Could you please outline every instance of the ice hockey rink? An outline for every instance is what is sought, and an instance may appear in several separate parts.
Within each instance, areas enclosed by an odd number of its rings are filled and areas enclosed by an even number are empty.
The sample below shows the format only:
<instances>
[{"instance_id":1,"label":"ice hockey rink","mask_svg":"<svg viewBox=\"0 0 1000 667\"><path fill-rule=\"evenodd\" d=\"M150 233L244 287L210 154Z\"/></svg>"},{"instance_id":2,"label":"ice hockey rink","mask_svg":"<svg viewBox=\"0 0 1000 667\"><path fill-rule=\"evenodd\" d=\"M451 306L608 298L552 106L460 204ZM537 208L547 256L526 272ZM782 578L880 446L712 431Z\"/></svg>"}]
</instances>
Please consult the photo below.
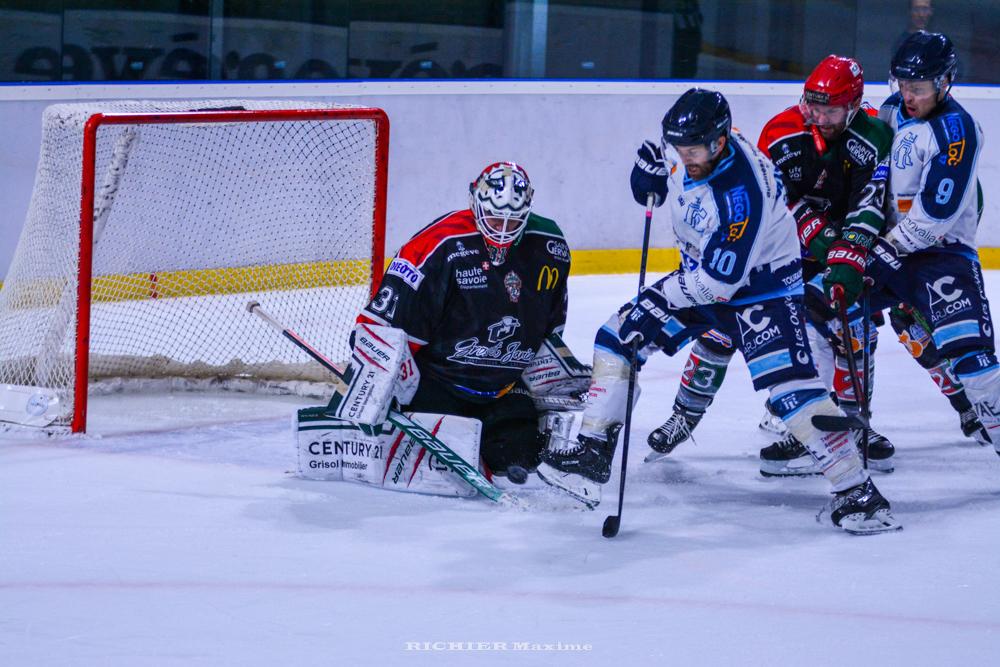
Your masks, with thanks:
<instances>
[{"instance_id":1,"label":"ice hockey rink","mask_svg":"<svg viewBox=\"0 0 1000 667\"><path fill-rule=\"evenodd\" d=\"M0 665L415 665L420 664L617 665L996 665L1000 655L1000 457L961 436L957 416L886 326L878 351L873 424L897 445L896 472L874 477L905 528L901 533L852 538L814 520L828 493L823 479L769 480L758 475L756 456L769 439L757 427L765 394L753 394L746 366L738 360L695 437L662 463L643 464L646 435L668 416L684 357L652 359L640 377L644 392L636 408L622 531L613 541L601 537L601 523L615 509L618 463L599 509L587 512L534 479L520 492L535 509L528 512L504 511L487 502L396 494L346 483L295 479L290 415L304 398L193 394L96 397L91 404L90 436L47 439L7 433L0 441ZM580 358L589 358L593 332L612 310L636 293L636 275L573 277L567 339ZM1000 304L1000 272L986 273L991 302Z\"/></svg>"}]
</instances>

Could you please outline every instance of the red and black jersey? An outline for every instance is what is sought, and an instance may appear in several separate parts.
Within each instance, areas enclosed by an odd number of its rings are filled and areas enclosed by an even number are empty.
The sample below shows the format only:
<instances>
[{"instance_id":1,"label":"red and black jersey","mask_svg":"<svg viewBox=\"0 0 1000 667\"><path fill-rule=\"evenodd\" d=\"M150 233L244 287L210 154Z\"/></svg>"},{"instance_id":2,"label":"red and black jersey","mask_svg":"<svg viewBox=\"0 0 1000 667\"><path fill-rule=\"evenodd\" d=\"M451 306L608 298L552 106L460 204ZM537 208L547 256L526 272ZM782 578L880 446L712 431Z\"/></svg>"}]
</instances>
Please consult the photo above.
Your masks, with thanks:
<instances>
[{"instance_id":1,"label":"red and black jersey","mask_svg":"<svg viewBox=\"0 0 1000 667\"><path fill-rule=\"evenodd\" d=\"M446 214L419 232L401 248L388 266L375 297L362 312L358 319L401 328L407 333L421 374L450 386L469 398L489 399L502 393L518 380L548 334L561 330L565 322L570 253L561 231L554 221L530 214L525 231L501 265L492 265L470 209Z\"/></svg>"},{"instance_id":2,"label":"red and black jersey","mask_svg":"<svg viewBox=\"0 0 1000 667\"><path fill-rule=\"evenodd\" d=\"M858 112L841 135L830 142L824 141L817 129L807 125L800 109L795 105L778 114L765 125L757 145L772 161L779 170L786 188L789 206L793 208L804 201L814 211L821 213L839 228L854 222L864 223L876 230L882 227L882 214L869 202L866 188L878 163L886 156L892 141L892 131L886 124L874 117L867 106ZM804 248L804 257L811 260Z\"/></svg>"}]
</instances>

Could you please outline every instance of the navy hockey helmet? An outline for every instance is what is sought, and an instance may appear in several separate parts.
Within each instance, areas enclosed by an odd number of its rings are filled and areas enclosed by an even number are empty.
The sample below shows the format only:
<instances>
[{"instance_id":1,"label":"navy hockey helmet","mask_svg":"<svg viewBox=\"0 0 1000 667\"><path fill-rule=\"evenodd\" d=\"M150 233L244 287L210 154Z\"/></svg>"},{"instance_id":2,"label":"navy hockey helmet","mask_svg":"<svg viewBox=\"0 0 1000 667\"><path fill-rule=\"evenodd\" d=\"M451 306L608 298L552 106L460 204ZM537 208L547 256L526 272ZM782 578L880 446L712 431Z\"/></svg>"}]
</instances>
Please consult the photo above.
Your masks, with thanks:
<instances>
[{"instance_id":1,"label":"navy hockey helmet","mask_svg":"<svg viewBox=\"0 0 1000 667\"><path fill-rule=\"evenodd\" d=\"M731 112L727 101L721 93L698 88L692 88L685 92L667 112L662 120L663 144L679 146L707 145L714 152L719 138L724 136L728 137L732 124Z\"/></svg>"},{"instance_id":2,"label":"navy hockey helmet","mask_svg":"<svg viewBox=\"0 0 1000 667\"><path fill-rule=\"evenodd\" d=\"M899 47L892 59L890 69L891 77L896 80L933 80L940 91L944 77L949 77L949 82L954 80L958 63L958 56L950 39L945 34L919 31L909 36Z\"/></svg>"}]
</instances>

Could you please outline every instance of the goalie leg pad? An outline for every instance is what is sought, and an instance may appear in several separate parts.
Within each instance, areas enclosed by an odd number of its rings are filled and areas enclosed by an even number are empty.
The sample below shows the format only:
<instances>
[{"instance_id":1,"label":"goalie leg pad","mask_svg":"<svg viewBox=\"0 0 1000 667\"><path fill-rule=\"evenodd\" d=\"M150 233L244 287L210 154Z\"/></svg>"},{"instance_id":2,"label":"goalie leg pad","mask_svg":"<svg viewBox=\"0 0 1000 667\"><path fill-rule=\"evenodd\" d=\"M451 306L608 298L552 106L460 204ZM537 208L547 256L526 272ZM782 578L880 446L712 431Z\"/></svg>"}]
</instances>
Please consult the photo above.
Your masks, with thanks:
<instances>
[{"instance_id":1,"label":"goalie leg pad","mask_svg":"<svg viewBox=\"0 0 1000 667\"><path fill-rule=\"evenodd\" d=\"M298 473L300 477L328 481L349 481L392 490L433 495L471 497L476 495L475 489L438 461L428 452L392 424L386 424L378 436L354 423L324 415L325 407L300 409L294 418L298 456ZM439 438L465 460L475 462L479 460L481 421L471 418L423 413L407 413L410 418Z\"/></svg>"},{"instance_id":2,"label":"goalie leg pad","mask_svg":"<svg viewBox=\"0 0 1000 667\"><path fill-rule=\"evenodd\" d=\"M789 430L813 455L820 464L820 468L835 492L844 490L864 483L868 477L850 432L822 432L812 424L812 418L817 415L843 416L843 412L830 399L826 390L815 380L784 382L771 388L770 403Z\"/></svg>"}]
</instances>

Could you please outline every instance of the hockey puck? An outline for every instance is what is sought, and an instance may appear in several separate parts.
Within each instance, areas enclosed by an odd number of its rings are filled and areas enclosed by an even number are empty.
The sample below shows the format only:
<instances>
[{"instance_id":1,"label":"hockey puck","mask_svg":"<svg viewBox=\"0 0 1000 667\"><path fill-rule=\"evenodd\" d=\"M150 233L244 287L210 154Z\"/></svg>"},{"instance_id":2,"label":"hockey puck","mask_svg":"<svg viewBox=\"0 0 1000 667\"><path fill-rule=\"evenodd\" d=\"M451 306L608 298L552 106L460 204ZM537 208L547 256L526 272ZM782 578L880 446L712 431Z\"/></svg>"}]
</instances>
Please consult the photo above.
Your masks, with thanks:
<instances>
[{"instance_id":1,"label":"hockey puck","mask_svg":"<svg viewBox=\"0 0 1000 667\"><path fill-rule=\"evenodd\" d=\"M507 477L510 482L519 485L526 483L528 476L528 471L523 467L515 465L512 465L507 467Z\"/></svg>"}]
</instances>

